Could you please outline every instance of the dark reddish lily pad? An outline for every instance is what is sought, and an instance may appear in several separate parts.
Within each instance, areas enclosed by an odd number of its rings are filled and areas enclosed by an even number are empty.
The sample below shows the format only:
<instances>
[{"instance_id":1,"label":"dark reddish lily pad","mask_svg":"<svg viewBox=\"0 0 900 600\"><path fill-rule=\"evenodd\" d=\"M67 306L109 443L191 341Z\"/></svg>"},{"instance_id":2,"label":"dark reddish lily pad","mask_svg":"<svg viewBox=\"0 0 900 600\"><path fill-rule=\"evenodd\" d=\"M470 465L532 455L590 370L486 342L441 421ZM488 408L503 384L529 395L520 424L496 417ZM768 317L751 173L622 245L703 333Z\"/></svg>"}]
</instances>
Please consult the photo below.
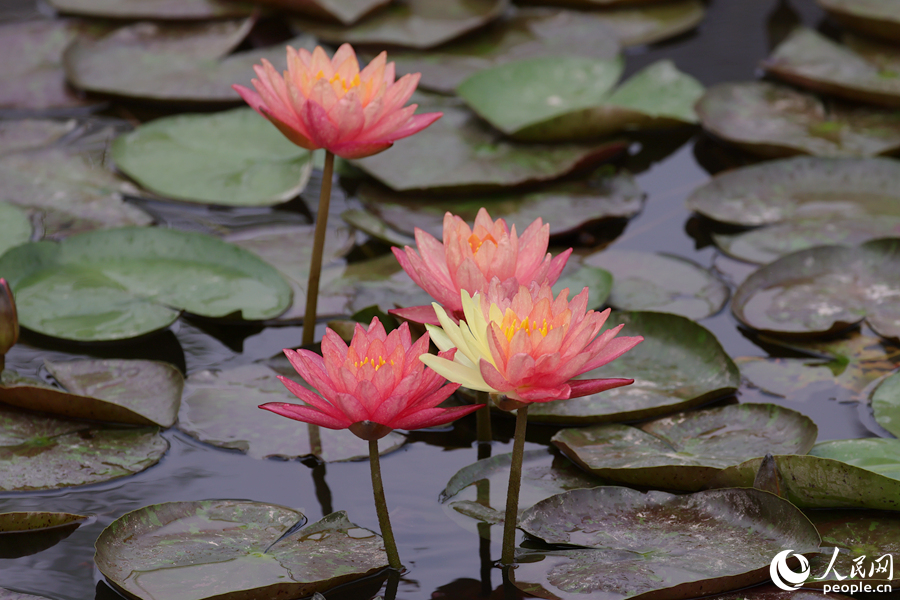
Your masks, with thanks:
<instances>
[{"instance_id":1,"label":"dark reddish lily pad","mask_svg":"<svg viewBox=\"0 0 900 600\"><path fill-rule=\"evenodd\" d=\"M712 134L749 152L769 157L779 157L803 154L822 156L849 157L872 156L896 152L900 147L900 114L863 107L854 107L837 103L827 105L815 96L767 82L721 83L710 88L698 102L696 108L704 128Z\"/></svg>"},{"instance_id":2,"label":"dark reddish lily pad","mask_svg":"<svg viewBox=\"0 0 900 600\"><path fill-rule=\"evenodd\" d=\"M736 317L749 327L771 334L805 337L837 333L865 319L878 334L895 339L900 338L900 313L897 309L897 298L900 294L900 238L888 238L869 242L857 247L823 246L793 253L757 270L738 287L733 298L732 309Z\"/></svg>"},{"instance_id":3,"label":"dark reddish lily pad","mask_svg":"<svg viewBox=\"0 0 900 600\"><path fill-rule=\"evenodd\" d=\"M67 537L90 517L83 515L55 512L8 512L0 514L0 558L17 558L37 553L53 546ZM0 598L6 598L0 589Z\"/></svg>"},{"instance_id":4,"label":"dark reddish lily pad","mask_svg":"<svg viewBox=\"0 0 900 600\"><path fill-rule=\"evenodd\" d=\"M826 11L843 25L859 31L867 35L872 35L896 43L900 38L900 15L897 11L896 4L893 0L818 0L818 2Z\"/></svg>"},{"instance_id":5,"label":"dark reddish lily pad","mask_svg":"<svg viewBox=\"0 0 900 600\"><path fill-rule=\"evenodd\" d=\"M48 0L49 4L60 13L99 18L146 20L197 20L216 19L249 16L253 11L253 5L232 0L98 0Z\"/></svg>"}]
</instances>

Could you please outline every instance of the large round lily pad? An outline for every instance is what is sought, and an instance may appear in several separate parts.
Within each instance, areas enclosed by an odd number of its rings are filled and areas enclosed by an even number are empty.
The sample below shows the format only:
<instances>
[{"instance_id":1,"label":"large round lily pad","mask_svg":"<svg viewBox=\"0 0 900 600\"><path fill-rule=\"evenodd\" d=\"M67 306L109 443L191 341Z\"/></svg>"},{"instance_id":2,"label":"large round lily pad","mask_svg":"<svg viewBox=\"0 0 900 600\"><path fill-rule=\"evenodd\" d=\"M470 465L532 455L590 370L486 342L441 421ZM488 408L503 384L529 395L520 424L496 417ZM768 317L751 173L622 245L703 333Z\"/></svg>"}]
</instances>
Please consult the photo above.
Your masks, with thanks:
<instances>
[{"instance_id":1,"label":"large round lily pad","mask_svg":"<svg viewBox=\"0 0 900 600\"><path fill-rule=\"evenodd\" d=\"M0 201L0 257L10 248L26 242L30 240L32 233L32 228L30 220L26 212L15 205L6 202Z\"/></svg>"},{"instance_id":2,"label":"large round lily pad","mask_svg":"<svg viewBox=\"0 0 900 600\"><path fill-rule=\"evenodd\" d=\"M810 450L810 455L836 460L895 479L900 481L900 440L884 438L862 438L858 439L834 440L819 443Z\"/></svg>"},{"instance_id":3,"label":"large round lily pad","mask_svg":"<svg viewBox=\"0 0 900 600\"><path fill-rule=\"evenodd\" d=\"M876 36L895 43L900 37L900 16L896 9L896 4L894 0L818 0L819 4L832 16L842 24L866 34Z\"/></svg>"},{"instance_id":4,"label":"large round lily pad","mask_svg":"<svg viewBox=\"0 0 900 600\"><path fill-rule=\"evenodd\" d=\"M391 150L351 162L396 191L418 191L466 193L499 189L553 180L578 170L591 168L623 151L628 144L622 140L592 144L521 144L497 139L497 135L482 124L467 110L447 105L439 107L444 116L423 131L410 138L398 142Z\"/></svg>"},{"instance_id":5,"label":"large round lily pad","mask_svg":"<svg viewBox=\"0 0 900 600\"><path fill-rule=\"evenodd\" d=\"M66 390L16 376L11 371L3 371L0 380L0 401L11 405L67 417L143 425L172 426L175 422L182 394L183 378L180 371L168 363L142 360L108 359L104 360L85 360L60 363L45 362L47 369Z\"/></svg>"},{"instance_id":6,"label":"large round lily pad","mask_svg":"<svg viewBox=\"0 0 900 600\"><path fill-rule=\"evenodd\" d=\"M345 42L358 45L384 45L408 48L431 48L459 37L493 20L503 13L509 5L509 0L396 0L387 7L351 26L340 26L321 21L306 19L293 19L296 30L308 33L323 41L335 44Z\"/></svg>"},{"instance_id":7,"label":"large round lily pad","mask_svg":"<svg viewBox=\"0 0 900 600\"><path fill-rule=\"evenodd\" d=\"M300 512L281 506L240 500L208 500L197 502L172 502L148 506L123 515L103 530L95 544L95 561L99 569L115 587L129 596L143 600L188 600L293 597L304 597L381 570L387 563L382 541L376 533L351 523L343 511L333 513L270 547L285 532L304 517Z\"/></svg>"},{"instance_id":8,"label":"large round lily pad","mask_svg":"<svg viewBox=\"0 0 900 600\"><path fill-rule=\"evenodd\" d=\"M0 558L10 559L35 554L53 546L70 535L90 517L84 515L56 512L10 512L0 513ZM0 590L0 598L6 599Z\"/></svg>"},{"instance_id":9,"label":"large round lily pad","mask_svg":"<svg viewBox=\"0 0 900 600\"><path fill-rule=\"evenodd\" d=\"M656 491L644 493L618 486L569 491L540 502L523 513L519 527L548 543L582 546L578 549L524 551L514 574L517 587L540 596L563 599L588 598L611 600L626 598L669 598L674 600L733 590L767 580L772 557L789 547L798 554L817 553L820 539L813 525L791 503L761 490L715 490L686 495L674 495Z\"/></svg>"},{"instance_id":10,"label":"large round lily pad","mask_svg":"<svg viewBox=\"0 0 900 600\"><path fill-rule=\"evenodd\" d=\"M181 115L159 119L139 127L133 132L118 137L111 146L111 155L118 168L149 190L164 197L187 201L238 206L272 205L289 200L301 192L308 182L312 167L311 152L292 144L274 127L250 108L239 108L230 111L207 115Z\"/></svg>"},{"instance_id":11,"label":"large round lily pad","mask_svg":"<svg viewBox=\"0 0 900 600\"><path fill-rule=\"evenodd\" d=\"M900 147L900 115L882 110L831 103L827 105L815 96L784 86L759 81L753 82L720 84L708 89L695 106L703 127L712 134L749 152L769 157L781 157L799 154L810 154L818 156L851 157L872 156L896 152Z\"/></svg>"},{"instance_id":12,"label":"large round lily pad","mask_svg":"<svg viewBox=\"0 0 900 600\"><path fill-rule=\"evenodd\" d=\"M190 375L179 416L178 428L199 440L219 447L237 449L255 458L277 457L294 458L314 454L329 462L366 458L368 454L368 442L357 437L348 430L335 430L320 428L321 448L314 448L311 444L308 424L286 418L258 408L262 403L273 402L303 403L276 378L277 373L264 365L247 365L228 371L213 372L204 371ZM393 432L381 440L380 453L385 454L398 448L406 441L403 435ZM295 373L287 375L297 382L303 381Z\"/></svg>"},{"instance_id":13,"label":"large round lily pad","mask_svg":"<svg viewBox=\"0 0 900 600\"><path fill-rule=\"evenodd\" d=\"M116 0L48 0L49 4L61 13L98 18L145 20L199 20L249 16L253 9L252 5L231 0L130 0L126 1Z\"/></svg>"},{"instance_id":14,"label":"large round lily pad","mask_svg":"<svg viewBox=\"0 0 900 600\"><path fill-rule=\"evenodd\" d=\"M127 339L166 327L176 319L182 310L208 317L260 320L275 317L291 304L291 288L275 269L247 251L207 235L157 228L123 228L85 233L59 242L34 242L16 247L0 258L0 272L4 273L16 295L19 319L22 326L50 336L83 341Z\"/></svg>"},{"instance_id":15,"label":"large round lily pad","mask_svg":"<svg viewBox=\"0 0 900 600\"><path fill-rule=\"evenodd\" d=\"M893 72L846 47L836 43L811 29L797 27L764 63L765 70L783 80L822 93L893 108L900 107L900 73Z\"/></svg>"},{"instance_id":16,"label":"large round lily pad","mask_svg":"<svg viewBox=\"0 0 900 600\"><path fill-rule=\"evenodd\" d=\"M137 473L157 463L168 447L168 442L160 436L157 427L129 428L106 426L85 422L64 420L20 411L15 409L0 407L0 491L19 491L53 489L96 483Z\"/></svg>"},{"instance_id":17,"label":"large round lily pad","mask_svg":"<svg viewBox=\"0 0 900 600\"><path fill-rule=\"evenodd\" d=\"M606 424L593 427L560 430L551 441L581 467L599 476L631 485L689 491L699 491L713 475L724 468L767 453L804 454L812 448L817 436L817 427L807 416L772 404L739 404L673 415L632 427L620 424Z\"/></svg>"},{"instance_id":18,"label":"large round lily pad","mask_svg":"<svg viewBox=\"0 0 900 600\"><path fill-rule=\"evenodd\" d=\"M872 393L871 398L871 404L876 422L900 439L900 373L896 373L884 379Z\"/></svg>"},{"instance_id":19,"label":"large round lily pad","mask_svg":"<svg viewBox=\"0 0 900 600\"><path fill-rule=\"evenodd\" d=\"M878 334L892 338L900 338L900 315L896 300L900 293L900 238L887 238L868 242L858 247L824 246L793 253L757 270L740 285L734 294L732 309L736 317L749 327L776 335L808 336L834 333L865 320Z\"/></svg>"},{"instance_id":20,"label":"large round lily pad","mask_svg":"<svg viewBox=\"0 0 900 600\"><path fill-rule=\"evenodd\" d=\"M584 258L586 264L603 268L613 274L614 284L609 300L609 305L622 310L650 310L674 313L693 319L702 319L718 312L727 301L729 293L727 286L707 270L693 262L678 256L637 251L617 250L606 250L589 255Z\"/></svg>"},{"instance_id":21,"label":"large round lily pad","mask_svg":"<svg viewBox=\"0 0 900 600\"><path fill-rule=\"evenodd\" d=\"M615 312L608 318L607 327L624 324L621 335L642 335L645 339L639 345L609 364L584 374L581 378L634 378L634 384L579 398L533 404L528 413L529 420L565 425L581 425L633 420L659 416L705 403L734 393L740 382L739 371L713 334L697 323L679 315L650 312Z\"/></svg>"}]
</instances>

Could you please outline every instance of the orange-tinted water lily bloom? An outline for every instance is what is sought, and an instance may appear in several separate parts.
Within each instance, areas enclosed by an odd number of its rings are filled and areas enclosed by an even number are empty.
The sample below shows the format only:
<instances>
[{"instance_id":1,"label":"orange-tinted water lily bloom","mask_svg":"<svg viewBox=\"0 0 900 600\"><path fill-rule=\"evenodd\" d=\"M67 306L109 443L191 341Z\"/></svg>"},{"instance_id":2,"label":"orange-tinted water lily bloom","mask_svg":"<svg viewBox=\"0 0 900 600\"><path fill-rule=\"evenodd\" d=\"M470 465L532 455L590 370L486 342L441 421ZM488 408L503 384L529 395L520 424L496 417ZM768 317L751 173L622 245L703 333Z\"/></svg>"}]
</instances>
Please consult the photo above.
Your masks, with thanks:
<instances>
[{"instance_id":1,"label":"orange-tinted water lily bloom","mask_svg":"<svg viewBox=\"0 0 900 600\"><path fill-rule=\"evenodd\" d=\"M448 212L444 215L443 230L443 243L417 227L415 233L418 252L408 246L403 249L393 248L394 254L402 267L416 283L437 301L454 320L461 320L463 312L460 291L472 294L486 291L495 277L508 295L516 294L520 285L556 283L572 250L568 250L553 258L547 251L549 240L549 226L538 217L519 237L514 224L510 230L503 218L492 220L486 209L481 207L471 229L463 219ZM438 321L431 307L411 307L390 312L408 319L437 325Z\"/></svg>"},{"instance_id":2,"label":"orange-tinted water lily bloom","mask_svg":"<svg viewBox=\"0 0 900 600\"><path fill-rule=\"evenodd\" d=\"M376 316L367 329L357 323L350 347L332 330L328 328L321 345L322 357L308 350L283 350L301 377L319 392L318 394L283 376L279 377L286 387L307 404L267 403L259 407L286 417L332 429L348 428L359 437L369 440L382 437L394 429L417 429L446 424L478 409L481 405L445 408L436 407L458 388L459 384L448 384L444 378L422 364L418 357L428 351L429 338L427 334L412 343L407 323L388 335ZM440 353L446 360L452 360L454 350Z\"/></svg>"},{"instance_id":3,"label":"orange-tinted water lily bloom","mask_svg":"<svg viewBox=\"0 0 900 600\"><path fill-rule=\"evenodd\" d=\"M529 287L522 286L511 299L495 283L486 292L471 297L464 291L460 294L466 322L455 323L441 306L434 306L442 327L427 326L433 340L440 350L459 349L453 358L424 354L420 360L440 374L471 389L499 393L516 402L507 405L514 409L523 403L542 402L582 396L630 384L633 379L574 379L578 376L612 361L642 341L642 337L616 337L622 325L600 332L610 312L586 310L588 299L587 287L569 302L566 288L555 299L550 286L533 284Z\"/></svg>"},{"instance_id":4,"label":"orange-tinted water lily bloom","mask_svg":"<svg viewBox=\"0 0 900 600\"><path fill-rule=\"evenodd\" d=\"M269 120L293 143L310 150L323 148L342 158L360 158L378 153L390 147L394 141L411 135L423 129L440 117L442 113L414 114L417 105L404 106L418 85L420 74L408 74L395 81L394 63L388 63L384 51L361 71L353 47L344 43L330 59L320 46L313 50L287 48L288 70L281 76L266 59L254 67L258 78L252 80L255 91L240 85L232 86L250 106Z\"/></svg>"}]
</instances>

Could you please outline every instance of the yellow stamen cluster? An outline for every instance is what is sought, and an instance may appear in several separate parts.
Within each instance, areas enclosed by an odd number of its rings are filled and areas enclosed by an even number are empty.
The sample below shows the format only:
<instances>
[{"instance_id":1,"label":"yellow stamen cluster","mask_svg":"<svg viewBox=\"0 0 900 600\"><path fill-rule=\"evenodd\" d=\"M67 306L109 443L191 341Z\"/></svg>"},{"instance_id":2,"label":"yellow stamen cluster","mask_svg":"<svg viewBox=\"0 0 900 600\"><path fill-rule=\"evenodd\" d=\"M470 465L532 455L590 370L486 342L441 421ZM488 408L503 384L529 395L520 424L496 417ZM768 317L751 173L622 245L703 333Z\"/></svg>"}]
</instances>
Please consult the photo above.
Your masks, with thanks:
<instances>
[{"instance_id":1,"label":"yellow stamen cluster","mask_svg":"<svg viewBox=\"0 0 900 600\"><path fill-rule=\"evenodd\" d=\"M362 362L358 361L355 361L356 368L360 368L366 365L371 363L375 371L376 371L387 362L380 355L377 360L371 359L367 356ZM394 365L393 360L391 360L391 364Z\"/></svg>"},{"instance_id":2,"label":"yellow stamen cluster","mask_svg":"<svg viewBox=\"0 0 900 600\"><path fill-rule=\"evenodd\" d=\"M519 331L524 330L529 336L534 332L539 332L545 337L549 331L553 329L553 325L548 323L546 319L542 320L542 325L538 326L536 321L530 320L527 317L520 322L516 316L509 317L512 311L509 311L504 319L505 326L501 328L508 340L512 340L513 336Z\"/></svg>"},{"instance_id":3,"label":"yellow stamen cluster","mask_svg":"<svg viewBox=\"0 0 900 600\"><path fill-rule=\"evenodd\" d=\"M363 83L357 73L349 83L341 77L339 73L335 73L328 81L331 84L339 83L345 93L351 89L359 86ZM321 69L315 76L316 80L326 78L324 73Z\"/></svg>"},{"instance_id":4,"label":"yellow stamen cluster","mask_svg":"<svg viewBox=\"0 0 900 600\"><path fill-rule=\"evenodd\" d=\"M474 233L468 238L468 242L473 253L477 253L479 249L483 243L488 241L492 243L496 246L498 245L496 241L491 234L487 234L484 238L480 238Z\"/></svg>"}]
</instances>

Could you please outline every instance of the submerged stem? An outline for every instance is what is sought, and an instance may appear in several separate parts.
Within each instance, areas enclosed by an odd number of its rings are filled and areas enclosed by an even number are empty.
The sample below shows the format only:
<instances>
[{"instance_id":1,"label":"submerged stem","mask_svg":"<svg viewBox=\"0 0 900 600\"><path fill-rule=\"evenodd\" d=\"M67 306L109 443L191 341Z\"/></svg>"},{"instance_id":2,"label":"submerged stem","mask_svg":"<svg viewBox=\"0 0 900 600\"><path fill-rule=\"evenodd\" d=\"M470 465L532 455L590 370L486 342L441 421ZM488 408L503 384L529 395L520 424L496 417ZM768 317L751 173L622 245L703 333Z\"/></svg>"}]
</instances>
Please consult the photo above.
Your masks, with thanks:
<instances>
[{"instance_id":1,"label":"submerged stem","mask_svg":"<svg viewBox=\"0 0 900 600\"><path fill-rule=\"evenodd\" d=\"M330 201L334 158L334 154L326 149L325 161L314 237L314 242L310 266L307 290L306 308L303 323L303 331L302 346L308 346L315 342L315 331L319 285Z\"/></svg>"},{"instance_id":2,"label":"submerged stem","mask_svg":"<svg viewBox=\"0 0 900 600\"><path fill-rule=\"evenodd\" d=\"M527 420L528 405L527 404L516 410L516 421L510 471L509 485L507 495L507 502L505 514L501 561L502 565L512 565L514 561L514 554L515 536L518 512L518 503L521 480L521 475L523 460L525 435Z\"/></svg>"},{"instance_id":3,"label":"submerged stem","mask_svg":"<svg viewBox=\"0 0 900 600\"><path fill-rule=\"evenodd\" d=\"M385 497L380 467L380 460L377 440L369 440L369 454L374 496L377 515L390 567L398 570L402 567L390 523Z\"/></svg>"},{"instance_id":4,"label":"submerged stem","mask_svg":"<svg viewBox=\"0 0 900 600\"><path fill-rule=\"evenodd\" d=\"M477 440L479 447L479 459L487 457L481 456L483 446L488 445L486 452L487 456L491 455L489 445L492 441L492 432L489 393L481 391L476 391L476 402L485 405L476 411L476 430Z\"/></svg>"}]
</instances>

